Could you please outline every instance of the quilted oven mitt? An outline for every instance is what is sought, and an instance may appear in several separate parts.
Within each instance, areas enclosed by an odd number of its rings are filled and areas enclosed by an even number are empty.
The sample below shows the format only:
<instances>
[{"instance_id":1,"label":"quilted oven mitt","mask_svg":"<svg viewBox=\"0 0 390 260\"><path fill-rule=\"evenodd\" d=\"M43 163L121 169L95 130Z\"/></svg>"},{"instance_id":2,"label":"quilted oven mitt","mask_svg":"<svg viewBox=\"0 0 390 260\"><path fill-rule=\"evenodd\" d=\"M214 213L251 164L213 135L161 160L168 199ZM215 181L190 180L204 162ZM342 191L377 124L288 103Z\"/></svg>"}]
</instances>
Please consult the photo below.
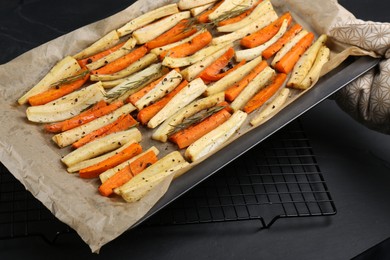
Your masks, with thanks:
<instances>
[{"instance_id":1,"label":"quilted oven mitt","mask_svg":"<svg viewBox=\"0 0 390 260\"><path fill-rule=\"evenodd\" d=\"M360 20L350 16L347 20L340 21L332 25L328 32L329 36L340 43L358 47L364 50L373 52L381 58L379 65L367 72L356 80L349 84L334 95L335 100L341 108L355 119L369 128L386 134L390 134L390 23L383 23Z\"/></svg>"}]
</instances>

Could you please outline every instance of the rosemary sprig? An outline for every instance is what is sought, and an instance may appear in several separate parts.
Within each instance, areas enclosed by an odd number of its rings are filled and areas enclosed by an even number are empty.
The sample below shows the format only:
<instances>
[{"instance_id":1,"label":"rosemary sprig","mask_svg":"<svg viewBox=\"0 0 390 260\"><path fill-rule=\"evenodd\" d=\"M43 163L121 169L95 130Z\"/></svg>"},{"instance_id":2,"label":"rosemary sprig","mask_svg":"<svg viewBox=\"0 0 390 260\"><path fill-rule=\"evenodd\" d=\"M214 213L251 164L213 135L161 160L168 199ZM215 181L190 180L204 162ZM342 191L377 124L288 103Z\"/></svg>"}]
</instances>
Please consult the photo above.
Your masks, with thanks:
<instances>
[{"instance_id":1,"label":"rosemary sprig","mask_svg":"<svg viewBox=\"0 0 390 260\"><path fill-rule=\"evenodd\" d=\"M224 106L214 106L214 107L207 109L205 109L201 111L196 114L184 119L180 124L176 125L174 125L172 129L168 132L168 136L170 136L182 130L187 128L192 125L200 122L214 114L221 110L225 108Z\"/></svg>"},{"instance_id":2,"label":"rosemary sprig","mask_svg":"<svg viewBox=\"0 0 390 260\"><path fill-rule=\"evenodd\" d=\"M84 70L84 71L78 74L67 77L60 80L51 84L50 87L53 87L65 84L68 84L85 77L86 75L90 73L90 71L88 70Z\"/></svg>"}]
</instances>

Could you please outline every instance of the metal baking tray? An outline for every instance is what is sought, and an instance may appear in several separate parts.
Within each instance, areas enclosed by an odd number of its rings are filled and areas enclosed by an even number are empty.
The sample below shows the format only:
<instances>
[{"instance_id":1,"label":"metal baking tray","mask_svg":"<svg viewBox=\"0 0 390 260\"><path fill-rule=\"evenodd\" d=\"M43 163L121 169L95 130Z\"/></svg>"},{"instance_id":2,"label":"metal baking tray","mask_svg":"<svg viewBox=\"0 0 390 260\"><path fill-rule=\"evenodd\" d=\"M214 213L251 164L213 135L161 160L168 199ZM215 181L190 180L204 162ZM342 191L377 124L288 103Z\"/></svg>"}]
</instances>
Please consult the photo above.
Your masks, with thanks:
<instances>
[{"instance_id":1,"label":"metal baking tray","mask_svg":"<svg viewBox=\"0 0 390 260\"><path fill-rule=\"evenodd\" d=\"M290 104L262 125L240 137L219 151L210 156L202 162L191 169L179 178L174 180L166 193L152 208L147 214L136 223L133 227L137 226L155 214L169 204L200 183L237 158L295 119L321 102L369 70L379 63L380 60L364 56L357 58L352 57L348 59L338 67L321 78L316 85L295 101Z\"/></svg>"}]
</instances>

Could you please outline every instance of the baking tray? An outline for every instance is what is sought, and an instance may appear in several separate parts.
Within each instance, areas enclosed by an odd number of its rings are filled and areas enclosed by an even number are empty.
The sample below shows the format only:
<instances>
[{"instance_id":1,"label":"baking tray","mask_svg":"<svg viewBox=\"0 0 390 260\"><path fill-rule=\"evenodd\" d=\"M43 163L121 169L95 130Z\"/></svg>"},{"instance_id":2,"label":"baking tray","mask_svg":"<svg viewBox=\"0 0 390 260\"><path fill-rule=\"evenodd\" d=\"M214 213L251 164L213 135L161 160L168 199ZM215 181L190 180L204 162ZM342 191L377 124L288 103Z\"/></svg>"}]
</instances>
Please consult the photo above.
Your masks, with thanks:
<instances>
[{"instance_id":1,"label":"baking tray","mask_svg":"<svg viewBox=\"0 0 390 260\"><path fill-rule=\"evenodd\" d=\"M147 214L136 223L133 227L137 226L152 216L191 189L246 152L286 125L324 100L378 64L380 60L365 56L363 57L352 57L343 62L341 65L321 78L314 87L309 90L262 125L240 137L219 151L210 156L202 162L191 169L179 178L173 181L165 195L157 202Z\"/></svg>"}]
</instances>

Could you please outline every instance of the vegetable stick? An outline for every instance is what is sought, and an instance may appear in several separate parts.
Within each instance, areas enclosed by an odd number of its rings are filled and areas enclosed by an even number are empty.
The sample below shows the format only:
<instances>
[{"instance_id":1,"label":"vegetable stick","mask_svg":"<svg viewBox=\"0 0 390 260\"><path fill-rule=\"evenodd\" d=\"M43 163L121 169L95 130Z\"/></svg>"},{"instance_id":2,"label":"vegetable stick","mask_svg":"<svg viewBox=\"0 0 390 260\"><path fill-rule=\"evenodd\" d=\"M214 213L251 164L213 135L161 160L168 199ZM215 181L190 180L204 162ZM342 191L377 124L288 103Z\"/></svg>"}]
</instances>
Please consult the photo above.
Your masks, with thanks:
<instances>
[{"instance_id":1,"label":"vegetable stick","mask_svg":"<svg viewBox=\"0 0 390 260\"><path fill-rule=\"evenodd\" d=\"M49 72L34 86L30 89L23 96L19 98L17 102L21 105L27 103L30 97L43 92L51 88L52 85L62 80L72 76L76 74L80 71L81 67L77 62L77 60L69 56L67 56L61 60L53 66Z\"/></svg>"},{"instance_id":2,"label":"vegetable stick","mask_svg":"<svg viewBox=\"0 0 390 260\"><path fill-rule=\"evenodd\" d=\"M84 136L97 129L98 129L104 125L111 123L121 116L122 114L126 114L130 113L136 109L132 104L125 104L114 111L110 113L100 117L96 118L96 119L64 132L57 134L52 137L52 140L61 148L69 145L73 143Z\"/></svg>"},{"instance_id":3,"label":"vegetable stick","mask_svg":"<svg viewBox=\"0 0 390 260\"><path fill-rule=\"evenodd\" d=\"M89 78L90 73L86 69L82 69L77 75L77 79L68 83L60 84L56 86L38 94L30 97L28 100L29 104L33 106L39 105L43 105L62 97L76 90L80 89Z\"/></svg>"},{"instance_id":4,"label":"vegetable stick","mask_svg":"<svg viewBox=\"0 0 390 260\"><path fill-rule=\"evenodd\" d=\"M154 117L168 102L188 84L188 81L184 80L178 86L165 96L161 99L153 104L150 105L140 110L137 115L137 120L141 122L141 124L146 125L150 119Z\"/></svg>"},{"instance_id":5,"label":"vegetable stick","mask_svg":"<svg viewBox=\"0 0 390 260\"><path fill-rule=\"evenodd\" d=\"M133 175L136 175L141 172L148 167L154 163L158 160L157 156L153 151L149 151L135 160L129 164L131 171Z\"/></svg>"},{"instance_id":6,"label":"vegetable stick","mask_svg":"<svg viewBox=\"0 0 390 260\"><path fill-rule=\"evenodd\" d=\"M314 34L310 32L304 37L294 46L290 49L288 53L281 58L275 65L275 69L286 74L290 72L303 53L310 47L314 39Z\"/></svg>"},{"instance_id":7,"label":"vegetable stick","mask_svg":"<svg viewBox=\"0 0 390 260\"><path fill-rule=\"evenodd\" d=\"M276 42L284 35L287 29L287 24L288 24L287 20L284 20L278 32L268 41L254 48L241 50L236 51L235 56L236 61L247 60L251 60L257 57L261 56L263 51Z\"/></svg>"},{"instance_id":8,"label":"vegetable stick","mask_svg":"<svg viewBox=\"0 0 390 260\"><path fill-rule=\"evenodd\" d=\"M272 82L267 86L259 91L256 95L251 98L243 108L244 112L248 113L248 114L252 112L263 105L268 100L279 90L285 81L287 76L286 74L282 73L277 73Z\"/></svg>"},{"instance_id":9,"label":"vegetable stick","mask_svg":"<svg viewBox=\"0 0 390 260\"><path fill-rule=\"evenodd\" d=\"M126 68L127 67L142 57L145 56L148 51L146 47L142 46L138 48L110 63L96 70L91 71L91 74L111 74L119 71Z\"/></svg>"},{"instance_id":10,"label":"vegetable stick","mask_svg":"<svg viewBox=\"0 0 390 260\"><path fill-rule=\"evenodd\" d=\"M117 45L107 50L100 53L94 55L88 58L82 59L84 60L79 61L79 63L85 61L87 62L83 65L85 66L90 70L95 70L129 53L134 48L136 44L136 40L132 37L127 40L127 41L120 43Z\"/></svg>"},{"instance_id":11,"label":"vegetable stick","mask_svg":"<svg viewBox=\"0 0 390 260\"><path fill-rule=\"evenodd\" d=\"M79 148L71 152L62 158L61 160L68 168L80 162L96 157L100 155L118 148L122 146L131 141L140 142L142 138L141 132L136 128L131 128L131 129L108 135L102 138L98 139Z\"/></svg>"},{"instance_id":12,"label":"vegetable stick","mask_svg":"<svg viewBox=\"0 0 390 260\"><path fill-rule=\"evenodd\" d=\"M223 2L224 1L219 1L221 2L216 3L214 6L202 13L197 17L198 22L202 23L206 23L210 21L208 17L209 15L210 14L216 10Z\"/></svg>"},{"instance_id":13,"label":"vegetable stick","mask_svg":"<svg viewBox=\"0 0 390 260\"><path fill-rule=\"evenodd\" d=\"M82 50L78 53L72 57L78 60L86 58L104 50L106 50L118 44L120 35L118 34L116 30L113 30L108 33L102 37L98 39L98 40L88 47Z\"/></svg>"},{"instance_id":14,"label":"vegetable stick","mask_svg":"<svg viewBox=\"0 0 390 260\"><path fill-rule=\"evenodd\" d=\"M139 99L145 95L152 89L160 82L166 77L166 74L156 80L150 83L149 84L138 91L130 95L126 100L126 102L131 103L134 105Z\"/></svg>"},{"instance_id":15,"label":"vegetable stick","mask_svg":"<svg viewBox=\"0 0 390 260\"><path fill-rule=\"evenodd\" d=\"M292 17L290 13L286 11L286 13L279 17L279 18L268 25L257 31L249 35L242 38L240 42L240 45L245 47L248 48L253 48L258 46L268 41L278 32L284 21L285 20L287 20L288 26L290 25L292 21Z\"/></svg>"},{"instance_id":16,"label":"vegetable stick","mask_svg":"<svg viewBox=\"0 0 390 260\"><path fill-rule=\"evenodd\" d=\"M203 75L203 79L208 82L213 82L219 80L229 74L238 69L244 65L245 65L246 61L247 60L243 60L239 63L235 65L231 68L224 72L214 75L207 74Z\"/></svg>"},{"instance_id":17,"label":"vegetable stick","mask_svg":"<svg viewBox=\"0 0 390 260\"><path fill-rule=\"evenodd\" d=\"M231 46L224 54L217 59L210 65L199 74L199 77L205 80L205 77L209 76L213 76L219 74L220 71L228 64L230 60L234 55L235 52L233 48Z\"/></svg>"},{"instance_id":18,"label":"vegetable stick","mask_svg":"<svg viewBox=\"0 0 390 260\"><path fill-rule=\"evenodd\" d=\"M244 1L242 0L224 0L221 5L208 15L208 19L212 21L229 12L238 7Z\"/></svg>"},{"instance_id":19,"label":"vegetable stick","mask_svg":"<svg viewBox=\"0 0 390 260\"><path fill-rule=\"evenodd\" d=\"M236 84L232 86L225 90L225 99L231 102L238 96L241 92L258 74L265 69L268 65L266 61L262 61L256 65L253 70L252 70Z\"/></svg>"},{"instance_id":20,"label":"vegetable stick","mask_svg":"<svg viewBox=\"0 0 390 260\"><path fill-rule=\"evenodd\" d=\"M194 18L195 17L206 11L206 10L210 8L215 4L213 3L210 3L196 7L190 9L191 14Z\"/></svg>"},{"instance_id":21,"label":"vegetable stick","mask_svg":"<svg viewBox=\"0 0 390 260\"><path fill-rule=\"evenodd\" d=\"M205 5L211 3L217 2L219 0L179 0L178 5L178 6L181 10L185 10L200 6Z\"/></svg>"},{"instance_id":22,"label":"vegetable stick","mask_svg":"<svg viewBox=\"0 0 390 260\"><path fill-rule=\"evenodd\" d=\"M174 4L169 4L148 12L137 17L137 18L133 19L118 29L117 30L119 37L122 37L131 33L137 29L142 27L160 18L179 12L178 7L176 3L172 3Z\"/></svg>"},{"instance_id":23,"label":"vegetable stick","mask_svg":"<svg viewBox=\"0 0 390 260\"><path fill-rule=\"evenodd\" d=\"M190 126L185 129L175 133L169 137L169 140L177 144L180 150L187 147L204 135L206 134L227 120L231 115L226 109L223 109L210 116L201 122L195 125Z\"/></svg>"},{"instance_id":24,"label":"vegetable stick","mask_svg":"<svg viewBox=\"0 0 390 260\"><path fill-rule=\"evenodd\" d=\"M301 82L305 77L310 70L314 62L321 47L325 45L327 38L328 37L324 34L323 34L311 45L299 59L298 61L295 65L292 71L291 76L288 81L287 83L287 87L293 87Z\"/></svg>"},{"instance_id":25,"label":"vegetable stick","mask_svg":"<svg viewBox=\"0 0 390 260\"><path fill-rule=\"evenodd\" d=\"M167 55L172 58L176 58L185 57L195 53L210 43L212 39L212 37L211 33L207 30L205 30L205 31L194 37L190 42L186 42L172 48L166 51L163 51L160 55L160 59L162 59Z\"/></svg>"},{"instance_id":26,"label":"vegetable stick","mask_svg":"<svg viewBox=\"0 0 390 260\"><path fill-rule=\"evenodd\" d=\"M82 178L95 178L99 176L99 174L105 171L110 168L114 167L127 160L142 152L142 148L140 144L136 143L133 143L125 149L109 158L103 161L96 164L80 170L78 175Z\"/></svg>"},{"instance_id":27,"label":"vegetable stick","mask_svg":"<svg viewBox=\"0 0 390 260\"><path fill-rule=\"evenodd\" d=\"M290 91L288 88L283 88L271 102L265 104L263 109L261 109L257 115L250 121L251 125L256 126L264 123L270 119L272 115L273 115L278 112L286 101L289 95Z\"/></svg>"},{"instance_id":28,"label":"vegetable stick","mask_svg":"<svg viewBox=\"0 0 390 260\"><path fill-rule=\"evenodd\" d=\"M123 114L117 119L113 122L103 126L100 128L95 130L84 136L72 144L72 147L76 149L94 140L105 136L109 134L129 129L131 127L136 125L137 121L129 114Z\"/></svg>"},{"instance_id":29,"label":"vegetable stick","mask_svg":"<svg viewBox=\"0 0 390 260\"><path fill-rule=\"evenodd\" d=\"M83 59L77 60L77 61L81 67L85 67L85 66L105 57L110 54L121 48L125 43L126 42L121 42L116 45L108 49L95 54L89 57L87 57Z\"/></svg>"},{"instance_id":30,"label":"vegetable stick","mask_svg":"<svg viewBox=\"0 0 390 260\"><path fill-rule=\"evenodd\" d=\"M76 116L70 119L63 121L45 125L44 128L47 132L56 133L70 129L85 123L94 120L93 116L89 116L95 111L103 107L107 106L107 103L103 100L101 100L93 105L92 107Z\"/></svg>"},{"instance_id":31,"label":"vegetable stick","mask_svg":"<svg viewBox=\"0 0 390 260\"><path fill-rule=\"evenodd\" d=\"M233 135L244 122L247 117L246 113L240 110L234 112L232 116L225 122L193 143L186 149L185 154L186 158L193 162L201 159L205 156L218 149Z\"/></svg>"},{"instance_id":32,"label":"vegetable stick","mask_svg":"<svg viewBox=\"0 0 390 260\"><path fill-rule=\"evenodd\" d=\"M268 67L267 67L257 75L240 93L237 97L231 104L231 108L235 111L242 109L247 102L262 88L268 83L275 73L275 72L272 68Z\"/></svg>"},{"instance_id":33,"label":"vegetable stick","mask_svg":"<svg viewBox=\"0 0 390 260\"><path fill-rule=\"evenodd\" d=\"M220 27L227 25L236 23L242 20L246 17L250 15L256 7L258 4L262 2L262 0L257 0L259 1L251 1L253 2L252 5L249 9L242 13L238 15L233 17L219 22L218 25Z\"/></svg>"},{"instance_id":34,"label":"vegetable stick","mask_svg":"<svg viewBox=\"0 0 390 260\"><path fill-rule=\"evenodd\" d=\"M294 24L283 36L270 46L262 52L262 56L266 59L270 58L274 55L280 50L291 40L299 33L302 31L303 27L299 24Z\"/></svg>"},{"instance_id":35,"label":"vegetable stick","mask_svg":"<svg viewBox=\"0 0 390 260\"><path fill-rule=\"evenodd\" d=\"M189 24L189 20L188 19L184 19L180 21L179 22L179 23L169 30L162 34L156 38L146 43L145 45L149 50L170 44L178 41L188 37L192 35L197 32L197 28L195 27L187 28Z\"/></svg>"}]
</instances>

